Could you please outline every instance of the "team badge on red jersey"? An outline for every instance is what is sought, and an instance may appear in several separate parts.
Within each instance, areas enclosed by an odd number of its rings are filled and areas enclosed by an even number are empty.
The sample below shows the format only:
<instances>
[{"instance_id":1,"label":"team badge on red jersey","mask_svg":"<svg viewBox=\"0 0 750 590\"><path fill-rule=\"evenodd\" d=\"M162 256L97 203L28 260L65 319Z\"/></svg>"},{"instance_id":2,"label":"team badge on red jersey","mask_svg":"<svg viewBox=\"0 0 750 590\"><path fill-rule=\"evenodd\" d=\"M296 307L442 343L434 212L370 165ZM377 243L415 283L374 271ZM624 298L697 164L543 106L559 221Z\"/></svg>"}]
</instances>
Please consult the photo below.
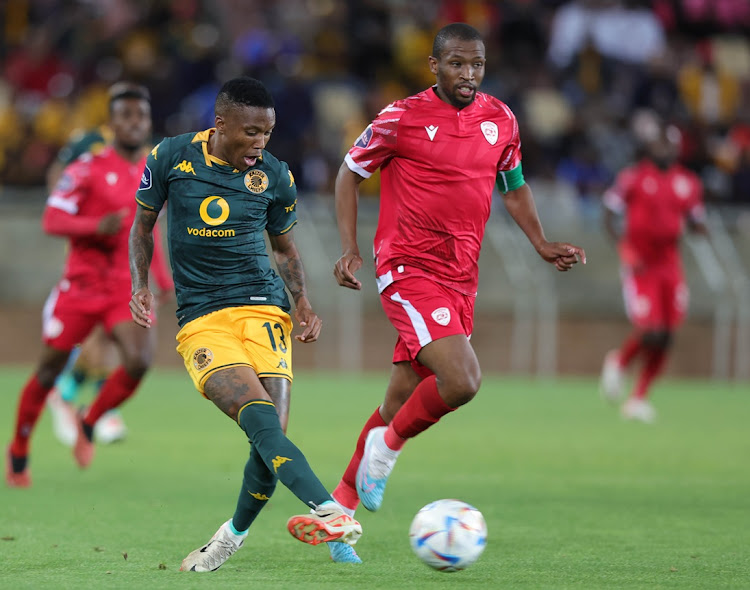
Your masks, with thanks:
<instances>
[{"instance_id":1,"label":"team badge on red jersey","mask_svg":"<svg viewBox=\"0 0 750 590\"><path fill-rule=\"evenodd\" d=\"M497 143L499 136L498 126L494 122L488 121L484 121L480 124L480 128L485 138L491 146Z\"/></svg>"},{"instance_id":2,"label":"team badge on red jersey","mask_svg":"<svg viewBox=\"0 0 750 590\"><path fill-rule=\"evenodd\" d=\"M447 326L450 322L451 317L449 309L445 307L441 307L434 310L431 314L431 316L435 322L443 326Z\"/></svg>"}]
</instances>

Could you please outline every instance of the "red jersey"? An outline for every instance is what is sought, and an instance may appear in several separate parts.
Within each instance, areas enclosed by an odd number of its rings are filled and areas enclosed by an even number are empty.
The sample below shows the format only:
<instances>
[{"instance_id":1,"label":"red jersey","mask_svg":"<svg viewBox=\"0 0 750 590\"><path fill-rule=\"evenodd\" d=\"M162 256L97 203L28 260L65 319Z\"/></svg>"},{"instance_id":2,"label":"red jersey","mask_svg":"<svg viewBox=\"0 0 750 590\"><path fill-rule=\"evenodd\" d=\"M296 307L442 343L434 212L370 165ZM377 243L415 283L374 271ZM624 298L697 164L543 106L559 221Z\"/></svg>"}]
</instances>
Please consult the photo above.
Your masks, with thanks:
<instances>
[{"instance_id":1,"label":"red jersey","mask_svg":"<svg viewBox=\"0 0 750 590\"><path fill-rule=\"evenodd\" d=\"M126 289L130 293L130 278L128 258L128 239L137 206L134 196L139 186L142 172L145 165L145 158L135 163L124 160L110 145L97 155L85 154L68 166L47 201L43 222L46 233L69 236L70 247L63 275L75 288L110 291ZM128 211L117 234L109 236L96 235L98 225L104 216L124 209Z\"/></svg>"},{"instance_id":2,"label":"red jersey","mask_svg":"<svg viewBox=\"0 0 750 590\"><path fill-rule=\"evenodd\" d=\"M381 168L381 188L379 221L374 242L375 266L378 277L388 277L378 284L381 292L390 281L409 275L422 275L467 294L476 295L478 280L478 260L486 223L490 214L493 188L499 172L511 170L519 165L521 157L517 120L509 108L496 98L480 92L469 106L459 109L441 100L433 88L388 105L365 130L345 157L348 168L367 179L376 169Z\"/></svg>"},{"instance_id":3,"label":"red jersey","mask_svg":"<svg viewBox=\"0 0 750 590\"><path fill-rule=\"evenodd\" d=\"M647 159L637 164L624 170L618 175L614 184L604 195L604 203L609 209L625 215L625 228L622 245L633 254L642 264L680 266L679 239L683 232L685 219L689 217L700 222L705 216L702 199L702 185L697 175L679 165L674 165L663 171Z\"/></svg>"}]
</instances>

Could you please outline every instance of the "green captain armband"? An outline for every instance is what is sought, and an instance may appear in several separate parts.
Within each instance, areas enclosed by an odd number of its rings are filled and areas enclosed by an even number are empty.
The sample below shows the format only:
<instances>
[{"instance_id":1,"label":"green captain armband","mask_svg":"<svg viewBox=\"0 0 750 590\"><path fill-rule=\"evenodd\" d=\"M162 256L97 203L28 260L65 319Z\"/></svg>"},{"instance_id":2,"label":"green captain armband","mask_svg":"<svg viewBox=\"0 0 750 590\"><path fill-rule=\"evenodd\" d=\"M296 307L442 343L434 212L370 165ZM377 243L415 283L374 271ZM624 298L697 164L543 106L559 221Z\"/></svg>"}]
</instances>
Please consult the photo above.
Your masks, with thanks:
<instances>
[{"instance_id":1,"label":"green captain armband","mask_svg":"<svg viewBox=\"0 0 750 590\"><path fill-rule=\"evenodd\" d=\"M499 171L497 177L497 181L496 183L499 191L504 194L519 188L525 184L525 180L523 176L522 165L520 162L516 167L508 171Z\"/></svg>"}]
</instances>

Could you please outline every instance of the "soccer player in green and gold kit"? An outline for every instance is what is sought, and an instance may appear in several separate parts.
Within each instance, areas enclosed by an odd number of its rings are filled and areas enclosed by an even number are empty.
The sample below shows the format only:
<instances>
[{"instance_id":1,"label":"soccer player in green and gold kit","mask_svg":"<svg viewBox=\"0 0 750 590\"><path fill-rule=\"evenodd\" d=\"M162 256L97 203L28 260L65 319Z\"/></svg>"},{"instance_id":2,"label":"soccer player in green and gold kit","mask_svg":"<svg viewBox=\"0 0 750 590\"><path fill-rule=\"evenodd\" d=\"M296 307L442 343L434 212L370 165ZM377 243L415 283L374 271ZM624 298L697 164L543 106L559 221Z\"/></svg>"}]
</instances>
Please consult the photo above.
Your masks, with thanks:
<instances>
[{"instance_id":1,"label":"soccer player in green and gold kit","mask_svg":"<svg viewBox=\"0 0 750 590\"><path fill-rule=\"evenodd\" d=\"M148 271L153 245L152 231L160 209L168 201L168 237L178 309L178 350L197 389L240 426L252 444L235 513L204 546L187 555L180 569L199 572L216 570L244 543L249 527L272 494L278 479L313 511L289 519L287 526L293 536L312 545L331 540L354 544L362 532L358 522L344 513L315 475L300 450L285 435L292 377L290 304L284 289L285 285L295 301L295 315L304 332L294 338L305 343L317 340L322 324L307 298L303 266L291 232L296 222L296 187L289 167L264 149L275 126L274 101L263 84L251 78L235 78L222 86L215 103L215 128L165 139L150 153L136 198L139 206L130 237L130 261L133 291L130 307L135 322L148 329L154 298L148 286ZM267 232L278 271L272 269L263 234Z\"/></svg>"}]
</instances>

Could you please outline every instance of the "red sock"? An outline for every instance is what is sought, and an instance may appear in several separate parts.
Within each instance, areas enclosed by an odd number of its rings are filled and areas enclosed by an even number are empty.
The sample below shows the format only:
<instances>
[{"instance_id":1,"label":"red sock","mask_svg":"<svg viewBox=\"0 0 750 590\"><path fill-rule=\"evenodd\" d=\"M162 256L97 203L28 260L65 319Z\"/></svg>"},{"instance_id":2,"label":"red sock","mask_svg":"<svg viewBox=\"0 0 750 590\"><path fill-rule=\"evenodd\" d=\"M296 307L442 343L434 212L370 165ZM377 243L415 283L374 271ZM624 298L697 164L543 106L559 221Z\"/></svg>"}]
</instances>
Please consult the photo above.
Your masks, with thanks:
<instances>
[{"instance_id":1,"label":"red sock","mask_svg":"<svg viewBox=\"0 0 750 590\"><path fill-rule=\"evenodd\" d=\"M363 428L360 434L357 442L355 451L338 485L332 494L336 502L348 509L355 510L359 503L359 498L355 486L355 477L363 454L365 442L367 435L372 428L385 426L386 424L380 413L380 408L379 406L369 418Z\"/></svg>"},{"instance_id":2,"label":"red sock","mask_svg":"<svg viewBox=\"0 0 750 590\"><path fill-rule=\"evenodd\" d=\"M634 398L645 399L648 395L650 387L654 379L662 372L666 362L667 356L666 350L648 350L646 353L646 359L640 374L633 393Z\"/></svg>"},{"instance_id":3,"label":"red sock","mask_svg":"<svg viewBox=\"0 0 750 590\"><path fill-rule=\"evenodd\" d=\"M26 384L21 393L17 413L16 427L14 437L10 447L11 454L17 457L27 457L29 448L29 439L43 409L46 398L51 389L41 385L34 374Z\"/></svg>"},{"instance_id":4,"label":"red sock","mask_svg":"<svg viewBox=\"0 0 750 590\"><path fill-rule=\"evenodd\" d=\"M642 349L641 338L641 334L637 332L633 332L628 337L623 344L618 353L619 361L621 368L627 368L629 365L639 353Z\"/></svg>"},{"instance_id":5,"label":"red sock","mask_svg":"<svg viewBox=\"0 0 750 590\"><path fill-rule=\"evenodd\" d=\"M107 379L102 386L100 392L84 418L84 423L89 426L93 427L98 419L106 412L119 406L131 396L135 391L140 382L140 379L135 379L128 375L124 368L120 365Z\"/></svg>"},{"instance_id":6,"label":"red sock","mask_svg":"<svg viewBox=\"0 0 750 590\"><path fill-rule=\"evenodd\" d=\"M437 376L433 375L422 380L407 401L397 412L386 431L384 439L387 446L393 450L400 450L407 439L411 438L422 432L437 422L441 417L455 409L448 406L439 394L436 381Z\"/></svg>"}]
</instances>

